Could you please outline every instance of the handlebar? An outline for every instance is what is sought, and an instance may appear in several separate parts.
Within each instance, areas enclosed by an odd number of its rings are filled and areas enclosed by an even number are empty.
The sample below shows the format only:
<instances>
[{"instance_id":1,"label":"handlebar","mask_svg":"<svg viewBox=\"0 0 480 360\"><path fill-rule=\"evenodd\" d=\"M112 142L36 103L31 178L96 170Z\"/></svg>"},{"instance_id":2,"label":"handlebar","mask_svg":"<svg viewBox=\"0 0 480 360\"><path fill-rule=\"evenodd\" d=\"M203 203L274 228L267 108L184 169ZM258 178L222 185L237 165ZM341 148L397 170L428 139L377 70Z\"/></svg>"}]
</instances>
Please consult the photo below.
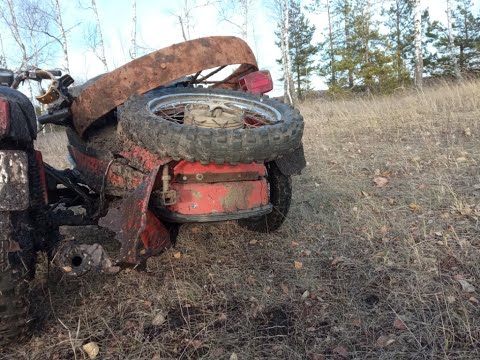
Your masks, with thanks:
<instances>
[{"instance_id":1,"label":"handlebar","mask_svg":"<svg viewBox=\"0 0 480 360\"><path fill-rule=\"evenodd\" d=\"M62 72L59 70L48 70L34 69L20 72L16 75L13 83L11 87L17 89L21 82L28 79L29 80L41 81L42 80L54 80L54 77L58 77L62 75Z\"/></svg>"}]
</instances>

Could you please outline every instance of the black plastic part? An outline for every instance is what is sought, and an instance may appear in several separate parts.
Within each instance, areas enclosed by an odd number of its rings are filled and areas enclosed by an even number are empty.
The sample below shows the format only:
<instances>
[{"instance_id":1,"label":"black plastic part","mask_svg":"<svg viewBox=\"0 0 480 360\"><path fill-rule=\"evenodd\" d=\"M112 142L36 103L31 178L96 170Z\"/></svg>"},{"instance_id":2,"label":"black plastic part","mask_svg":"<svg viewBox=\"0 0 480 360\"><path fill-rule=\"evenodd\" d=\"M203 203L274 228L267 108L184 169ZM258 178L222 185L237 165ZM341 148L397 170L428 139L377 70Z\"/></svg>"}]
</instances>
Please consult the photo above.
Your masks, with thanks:
<instances>
[{"instance_id":1,"label":"black plastic part","mask_svg":"<svg viewBox=\"0 0 480 360\"><path fill-rule=\"evenodd\" d=\"M17 90L6 87L0 87L0 97L5 99L9 102L10 108L10 129L8 133L2 137L0 135L0 141L10 141L19 142L27 144L32 142L36 137L37 134L36 119L34 108L29 99L24 94Z\"/></svg>"},{"instance_id":2,"label":"black plastic part","mask_svg":"<svg viewBox=\"0 0 480 360\"><path fill-rule=\"evenodd\" d=\"M216 213L205 215L184 215L172 212L162 207L155 208L155 212L161 220L168 221L174 223L198 223L215 222L233 220L245 219L257 216L265 215L272 212L272 208L271 204L266 206L249 210L243 210L232 213Z\"/></svg>"},{"instance_id":3,"label":"black plastic part","mask_svg":"<svg viewBox=\"0 0 480 360\"><path fill-rule=\"evenodd\" d=\"M303 144L293 152L289 153L282 157L278 158L275 162L282 174L287 176L296 175L300 175L302 170L306 167L306 160L304 154Z\"/></svg>"}]
</instances>

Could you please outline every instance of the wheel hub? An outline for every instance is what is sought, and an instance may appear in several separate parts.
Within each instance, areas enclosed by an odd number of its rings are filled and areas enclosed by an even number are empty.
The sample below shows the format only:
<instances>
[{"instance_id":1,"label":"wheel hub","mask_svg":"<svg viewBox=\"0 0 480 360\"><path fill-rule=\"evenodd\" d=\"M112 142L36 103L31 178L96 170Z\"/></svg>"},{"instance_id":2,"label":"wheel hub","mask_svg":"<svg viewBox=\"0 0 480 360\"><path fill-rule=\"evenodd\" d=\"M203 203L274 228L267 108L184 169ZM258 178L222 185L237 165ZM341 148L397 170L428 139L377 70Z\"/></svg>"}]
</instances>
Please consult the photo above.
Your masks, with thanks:
<instances>
[{"instance_id":1,"label":"wheel hub","mask_svg":"<svg viewBox=\"0 0 480 360\"><path fill-rule=\"evenodd\" d=\"M227 104L219 102L209 102L207 103L195 104L190 104L185 107L184 124L206 128L214 128L237 129L243 128L244 126L245 115L243 110L230 104Z\"/></svg>"}]
</instances>

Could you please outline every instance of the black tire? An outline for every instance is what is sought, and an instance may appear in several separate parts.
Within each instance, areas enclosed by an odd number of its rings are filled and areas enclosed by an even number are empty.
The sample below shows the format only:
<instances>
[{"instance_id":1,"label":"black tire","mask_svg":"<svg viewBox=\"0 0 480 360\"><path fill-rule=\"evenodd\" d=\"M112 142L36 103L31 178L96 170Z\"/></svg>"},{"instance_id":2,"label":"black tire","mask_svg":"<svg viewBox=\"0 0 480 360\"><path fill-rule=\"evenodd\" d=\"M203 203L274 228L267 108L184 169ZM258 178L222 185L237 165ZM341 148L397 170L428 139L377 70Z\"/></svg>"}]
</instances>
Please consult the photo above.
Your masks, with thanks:
<instances>
[{"instance_id":1,"label":"black tire","mask_svg":"<svg viewBox=\"0 0 480 360\"><path fill-rule=\"evenodd\" d=\"M291 177L283 174L274 162L269 162L267 167L270 197L270 202L273 206L272 212L264 216L256 217L240 220L238 221L239 225L252 231L267 233L278 230L285 220L290 208L292 193L292 188Z\"/></svg>"},{"instance_id":2,"label":"black tire","mask_svg":"<svg viewBox=\"0 0 480 360\"><path fill-rule=\"evenodd\" d=\"M31 278L35 261L35 257L33 247L33 243L29 236L32 230L28 223L28 212L0 212L0 348L9 344L18 342L24 339L28 336L29 330L28 322L29 316L29 301L28 297L29 289L27 279ZM13 249L9 250L12 246L21 248Z\"/></svg>"},{"instance_id":3,"label":"black tire","mask_svg":"<svg viewBox=\"0 0 480 360\"><path fill-rule=\"evenodd\" d=\"M165 88L150 92L143 96L135 95L125 102L119 109L118 117L121 128L127 137L162 156L168 156L176 160L198 161L202 163L231 164L272 161L294 150L300 146L304 128L303 118L299 111L290 106L269 98L244 92L228 90L201 88ZM155 114L151 109L158 108L162 103L176 101L193 101L198 98L205 102L216 98L241 106L259 109L272 118L271 123L261 126L236 129L206 128L186 125L169 120Z\"/></svg>"}]
</instances>

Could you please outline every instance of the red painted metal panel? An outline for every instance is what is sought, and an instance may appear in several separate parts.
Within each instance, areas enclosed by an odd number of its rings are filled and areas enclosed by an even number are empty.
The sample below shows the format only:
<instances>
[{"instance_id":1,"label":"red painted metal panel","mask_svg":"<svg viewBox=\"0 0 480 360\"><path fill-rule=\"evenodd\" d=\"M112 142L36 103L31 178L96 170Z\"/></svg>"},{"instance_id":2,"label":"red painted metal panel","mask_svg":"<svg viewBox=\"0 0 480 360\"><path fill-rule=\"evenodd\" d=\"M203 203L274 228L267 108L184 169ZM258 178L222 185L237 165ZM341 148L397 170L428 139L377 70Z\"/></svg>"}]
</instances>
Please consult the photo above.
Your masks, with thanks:
<instances>
[{"instance_id":1,"label":"red painted metal panel","mask_svg":"<svg viewBox=\"0 0 480 360\"><path fill-rule=\"evenodd\" d=\"M223 183L205 184L201 183L179 184L172 184L171 189L177 191L177 203L168 207L169 210L180 214L189 215L206 215L214 213L229 213L241 210L253 209L264 206L269 205L268 188L266 179L255 181L244 181Z\"/></svg>"},{"instance_id":2,"label":"red painted metal panel","mask_svg":"<svg viewBox=\"0 0 480 360\"><path fill-rule=\"evenodd\" d=\"M106 189L112 188L116 188L124 190L135 190L142 182L145 175L124 165L113 162L108 169L109 162L84 154L74 147L68 146L69 151L75 163L77 169L85 176L90 179L94 179L101 182L106 174Z\"/></svg>"},{"instance_id":3,"label":"red painted metal panel","mask_svg":"<svg viewBox=\"0 0 480 360\"><path fill-rule=\"evenodd\" d=\"M0 136L4 136L4 135L8 134L10 127L10 108L9 103L6 99L0 98Z\"/></svg>"},{"instance_id":4,"label":"red painted metal panel","mask_svg":"<svg viewBox=\"0 0 480 360\"><path fill-rule=\"evenodd\" d=\"M178 175L182 175L211 174L225 174L248 173L258 173L258 177L264 177L266 174L265 166L262 162L262 164L253 163L249 164L241 164L233 165L225 164L221 165L211 164L204 165L199 162L188 162L182 159L173 169L175 179Z\"/></svg>"},{"instance_id":5,"label":"red painted metal panel","mask_svg":"<svg viewBox=\"0 0 480 360\"><path fill-rule=\"evenodd\" d=\"M119 154L128 159L132 162L133 166L137 166L141 168L146 171L151 172L156 166L163 165L171 161L171 158L163 158L149 151L145 148L139 146L132 143L127 146L128 150L121 151Z\"/></svg>"}]
</instances>

